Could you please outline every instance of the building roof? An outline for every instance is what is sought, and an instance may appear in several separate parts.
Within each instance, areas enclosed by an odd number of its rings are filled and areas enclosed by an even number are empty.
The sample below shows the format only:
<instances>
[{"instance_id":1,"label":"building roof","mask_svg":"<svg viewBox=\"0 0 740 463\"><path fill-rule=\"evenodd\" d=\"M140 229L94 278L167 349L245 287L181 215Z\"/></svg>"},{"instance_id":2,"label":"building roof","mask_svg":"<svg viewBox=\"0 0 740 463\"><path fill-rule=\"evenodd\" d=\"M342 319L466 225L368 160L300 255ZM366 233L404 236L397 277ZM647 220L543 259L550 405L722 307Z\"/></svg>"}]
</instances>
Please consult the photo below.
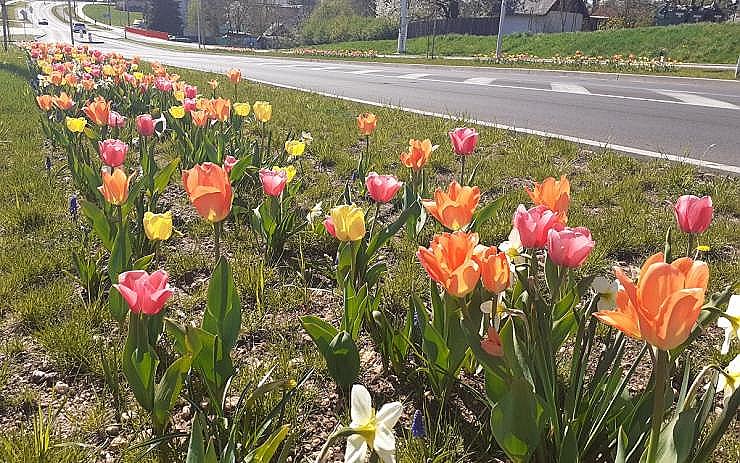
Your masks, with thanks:
<instances>
[{"instance_id":1,"label":"building roof","mask_svg":"<svg viewBox=\"0 0 740 463\"><path fill-rule=\"evenodd\" d=\"M524 15L545 16L552 10L556 11L560 11L560 1L564 1L563 11L570 12L580 13L586 16L589 14L584 0L512 0L514 14Z\"/></svg>"}]
</instances>

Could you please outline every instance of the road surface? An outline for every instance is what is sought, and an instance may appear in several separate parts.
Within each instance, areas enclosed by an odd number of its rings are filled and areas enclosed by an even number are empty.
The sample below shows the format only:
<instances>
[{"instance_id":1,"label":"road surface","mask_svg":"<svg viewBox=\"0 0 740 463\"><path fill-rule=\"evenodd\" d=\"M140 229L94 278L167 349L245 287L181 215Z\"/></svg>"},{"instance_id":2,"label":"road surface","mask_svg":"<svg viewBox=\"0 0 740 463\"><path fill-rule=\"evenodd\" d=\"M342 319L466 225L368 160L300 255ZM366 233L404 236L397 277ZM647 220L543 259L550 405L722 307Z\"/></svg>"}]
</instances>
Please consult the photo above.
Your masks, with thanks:
<instances>
[{"instance_id":1,"label":"road surface","mask_svg":"<svg viewBox=\"0 0 740 463\"><path fill-rule=\"evenodd\" d=\"M634 155L680 159L702 167L740 174L740 81L586 73L518 70L477 67L464 67L330 61L227 55L217 53L164 49L158 44L121 39L120 30L91 30L98 49L160 62L167 65L221 73L233 67L240 68L245 78L292 88L297 88L368 103L392 105L422 113L464 118L489 125L562 138L595 146L605 146ZM36 17L48 18L49 26L39 26L46 34L41 40L69 42L69 26L55 17L49 9L60 2L34 2Z\"/></svg>"}]
</instances>

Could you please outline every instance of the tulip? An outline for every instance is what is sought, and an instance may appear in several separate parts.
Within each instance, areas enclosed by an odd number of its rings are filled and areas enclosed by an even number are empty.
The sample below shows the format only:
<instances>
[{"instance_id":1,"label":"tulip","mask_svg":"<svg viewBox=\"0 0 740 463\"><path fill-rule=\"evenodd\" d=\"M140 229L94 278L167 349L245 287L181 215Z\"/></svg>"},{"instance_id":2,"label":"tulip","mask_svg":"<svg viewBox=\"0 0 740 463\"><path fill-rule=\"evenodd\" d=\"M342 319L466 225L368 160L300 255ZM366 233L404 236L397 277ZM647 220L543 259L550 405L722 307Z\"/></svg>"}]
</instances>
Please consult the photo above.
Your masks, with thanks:
<instances>
[{"instance_id":1,"label":"tulip","mask_svg":"<svg viewBox=\"0 0 740 463\"><path fill-rule=\"evenodd\" d=\"M219 222L225 219L230 212L233 200L233 193L227 173L223 168L210 162L194 166L191 170L184 170L182 174L183 185L197 211L205 219L213 223Z\"/></svg>"},{"instance_id":2,"label":"tulip","mask_svg":"<svg viewBox=\"0 0 740 463\"><path fill-rule=\"evenodd\" d=\"M199 127L203 127L207 125L208 121L209 121L207 113L203 110L196 110L191 112L191 117L195 125Z\"/></svg>"},{"instance_id":3,"label":"tulip","mask_svg":"<svg viewBox=\"0 0 740 463\"><path fill-rule=\"evenodd\" d=\"M429 248L419 247L417 257L432 280L442 285L449 294L458 297L463 297L474 290L480 277L480 268L474 257L474 252L479 240L478 234L458 231L452 233L446 233L435 235Z\"/></svg>"},{"instance_id":4,"label":"tulip","mask_svg":"<svg viewBox=\"0 0 740 463\"><path fill-rule=\"evenodd\" d=\"M375 131L377 123L377 117L372 113L363 113L357 116L357 125L359 130L362 135L367 136L371 135Z\"/></svg>"},{"instance_id":5,"label":"tulip","mask_svg":"<svg viewBox=\"0 0 740 463\"><path fill-rule=\"evenodd\" d=\"M684 195L679 198L674 206L674 213L679 227L683 232L691 234L697 234L702 233L708 229L711 223L713 216L713 206L711 196L705 196L701 198L693 195Z\"/></svg>"},{"instance_id":6,"label":"tulip","mask_svg":"<svg viewBox=\"0 0 740 463\"><path fill-rule=\"evenodd\" d=\"M461 156L467 156L473 153L477 144L479 136L478 132L471 128L464 128L457 128L449 132L449 136L455 153Z\"/></svg>"},{"instance_id":7,"label":"tulip","mask_svg":"<svg viewBox=\"0 0 740 463\"><path fill-rule=\"evenodd\" d=\"M717 326L724 329L725 333L724 340L720 353L725 356L729 351L730 343L733 338L740 339L740 295L734 295L730 297L727 309L720 317L717 321Z\"/></svg>"},{"instance_id":8,"label":"tulip","mask_svg":"<svg viewBox=\"0 0 740 463\"><path fill-rule=\"evenodd\" d=\"M241 80L241 74L240 70L234 68L234 69L227 70L226 75L230 81L234 84L238 84ZM212 86L212 88L216 88L213 85Z\"/></svg>"},{"instance_id":9,"label":"tulip","mask_svg":"<svg viewBox=\"0 0 740 463\"><path fill-rule=\"evenodd\" d=\"M191 112L197 109L197 104L195 99L185 98L183 101L183 107L186 112Z\"/></svg>"},{"instance_id":10,"label":"tulip","mask_svg":"<svg viewBox=\"0 0 740 463\"><path fill-rule=\"evenodd\" d=\"M554 227L558 220L558 215L545 206L537 206L527 210L524 206L520 204L515 213L513 219L513 225L518 231L523 248L538 249L544 248L547 242L548 234L549 230Z\"/></svg>"},{"instance_id":11,"label":"tulip","mask_svg":"<svg viewBox=\"0 0 740 463\"><path fill-rule=\"evenodd\" d=\"M219 98L212 100L209 109L209 116L211 119L216 120L223 122L227 121L230 117L231 105L231 101L228 99Z\"/></svg>"},{"instance_id":12,"label":"tulip","mask_svg":"<svg viewBox=\"0 0 740 463\"><path fill-rule=\"evenodd\" d=\"M176 101L182 102L185 98L185 94L184 91L180 90L175 90L174 92L173 90L173 95Z\"/></svg>"},{"instance_id":13,"label":"tulip","mask_svg":"<svg viewBox=\"0 0 740 463\"><path fill-rule=\"evenodd\" d=\"M210 80L208 83L212 90L214 90L218 87L219 83L217 80Z\"/></svg>"},{"instance_id":14,"label":"tulip","mask_svg":"<svg viewBox=\"0 0 740 463\"><path fill-rule=\"evenodd\" d=\"M231 174L230 173L235 165L237 164L239 160L235 157L231 155L227 155L229 156L226 156L223 163L223 167L227 174Z\"/></svg>"},{"instance_id":15,"label":"tulip","mask_svg":"<svg viewBox=\"0 0 740 463\"><path fill-rule=\"evenodd\" d=\"M567 215L570 199L570 184L567 178L563 175L558 182L552 177L547 178L541 183L535 183L534 191L524 188L536 206L542 205L559 215L559 219L563 224L567 223Z\"/></svg>"},{"instance_id":16,"label":"tulip","mask_svg":"<svg viewBox=\"0 0 740 463\"><path fill-rule=\"evenodd\" d=\"M40 95L36 97L37 103L40 109L44 111L50 111L53 107L53 100L51 95L43 94L45 95Z\"/></svg>"},{"instance_id":17,"label":"tulip","mask_svg":"<svg viewBox=\"0 0 740 463\"><path fill-rule=\"evenodd\" d=\"M364 212L360 207L351 204L349 205L340 205L335 207L330 210L330 220L327 230L333 236L341 241L357 241L365 236L366 230Z\"/></svg>"},{"instance_id":18,"label":"tulip","mask_svg":"<svg viewBox=\"0 0 740 463\"><path fill-rule=\"evenodd\" d=\"M192 99L196 98L197 96L197 87L190 85L185 85L183 91L184 89L184 92L185 98Z\"/></svg>"},{"instance_id":19,"label":"tulip","mask_svg":"<svg viewBox=\"0 0 740 463\"><path fill-rule=\"evenodd\" d=\"M287 153L292 156L300 156L304 154L305 150L305 143L299 140L290 140L285 142L284 148Z\"/></svg>"},{"instance_id":20,"label":"tulip","mask_svg":"<svg viewBox=\"0 0 740 463\"><path fill-rule=\"evenodd\" d=\"M170 211L160 214L156 214L148 211L144 213L143 222L143 226L146 234L149 240L153 241L157 240L162 241L169 239L171 237L173 230L172 214Z\"/></svg>"},{"instance_id":21,"label":"tulip","mask_svg":"<svg viewBox=\"0 0 740 463\"><path fill-rule=\"evenodd\" d=\"M102 96L99 96L82 109L87 117L95 124L99 126L103 126L107 125L110 111L110 102L106 101Z\"/></svg>"},{"instance_id":22,"label":"tulip","mask_svg":"<svg viewBox=\"0 0 740 463\"><path fill-rule=\"evenodd\" d=\"M395 463L395 438L393 430L404 408L400 402L393 402L384 405L376 412L372 405L372 401L369 393L366 388L360 385L354 385L351 392L350 409L351 422L349 426L355 433L348 436L347 440L344 463L362 463L367 459L368 447L374 451L383 463Z\"/></svg>"},{"instance_id":23,"label":"tulip","mask_svg":"<svg viewBox=\"0 0 740 463\"><path fill-rule=\"evenodd\" d=\"M132 313L150 315L148 316L157 315L163 308L165 303L173 293L173 291L168 284L168 274L163 270L159 270L149 275L146 271L140 270L135 270L121 273L118 278L118 284L112 285L121 295L127 303Z\"/></svg>"},{"instance_id":24,"label":"tulip","mask_svg":"<svg viewBox=\"0 0 740 463\"><path fill-rule=\"evenodd\" d=\"M108 126L114 128L123 128L126 122L126 118L117 112L110 110L108 118Z\"/></svg>"},{"instance_id":25,"label":"tulip","mask_svg":"<svg viewBox=\"0 0 740 463\"><path fill-rule=\"evenodd\" d=\"M472 220L474 212L478 205L480 198L480 190L478 187L460 186L456 181L452 181L447 192L437 189L433 200L423 200L422 203L426 210L432 215L446 228L452 230L458 230L468 225Z\"/></svg>"},{"instance_id":26,"label":"tulip","mask_svg":"<svg viewBox=\"0 0 740 463\"><path fill-rule=\"evenodd\" d=\"M54 96L52 98L53 104L59 109L64 111L68 110L75 104L73 100L65 93L67 92L62 92L58 97Z\"/></svg>"},{"instance_id":27,"label":"tulip","mask_svg":"<svg viewBox=\"0 0 740 463\"><path fill-rule=\"evenodd\" d=\"M87 122L85 118L77 118L65 117L66 126L71 132L76 133L81 133L84 131Z\"/></svg>"},{"instance_id":28,"label":"tulip","mask_svg":"<svg viewBox=\"0 0 740 463\"><path fill-rule=\"evenodd\" d=\"M287 178L287 183L290 183L294 178L297 172L296 168L292 165L289 165L284 167L274 166L272 167L272 171L281 171L285 173Z\"/></svg>"},{"instance_id":29,"label":"tulip","mask_svg":"<svg viewBox=\"0 0 740 463\"><path fill-rule=\"evenodd\" d=\"M642 267L637 285L625 275L621 268L615 268L616 277L624 288L617 293L616 300L617 309L613 311L600 311L594 314L599 320L616 328L636 339L645 341L663 351L669 351L679 346L687 339L697 320L703 304L709 277L709 270L706 263L686 257L678 259L671 263L665 263L662 252L649 257Z\"/></svg>"},{"instance_id":30,"label":"tulip","mask_svg":"<svg viewBox=\"0 0 740 463\"><path fill-rule=\"evenodd\" d=\"M127 144L120 140L114 139L103 140L98 142L101 159L104 164L114 168L123 164L129 148Z\"/></svg>"},{"instance_id":31,"label":"tulip","mask_svg":"<svg viewBox=\"0 0 740 463\"><path fill-rule=\"evenodd\" d=\"M331 216L327 216L323 222L323 224L326 230L332 237L337 238L336 230L332 219Z\"/></svg>"},{"instance_id":32,"label":"tulip","mask_svg":"<svg viewBox=\"0 0 740 463\"><path fill-rule=\"evenodd\" d=\"M716 392L723 391L724 397L724 406L727 407L731 397L740 386L740 353L731 361L726 369L719 376L716 388Z\"/></svg>"},{"instance_id":33,"label":"tulip","mask_svg":"<svg viewBox=\"0 0 740 463\"><path fill-rule=\"evenodd\" d=\"M150 114L143 114L136 117L136 122L137 130L139 134L145 137L149 137L153 135L155 130L155 122Z\"/></svg>"},{"instance_id":34,"label":"tulip","mask_svg":"<svg viewBox=\"0 0 740 463\"><path fill-rule=\"evenodd\" d=\"M422 141L413 139L409 140L409 148L408 152L401 153L400 158L401 161L406 167L410 168L415 172L417 172L423 168L429 160L432 152L439 147L436 145L432 145L430 140L426 139Z\"/></svg>"},{"instance_id":35,"label":"tulip","mask_svg":"<svg viewBox=\"0 0 740 463\"><path fill-rule=\"evenodd\" d=\"M365 183L368 193L372 199L378 203L387 203L392 199L403 185L394 175L380 175L374 172L370 172L366 178Z\"/></svg>"},{"instance_id":36,"label":"tulip","mask_svg":"<svg viewBox=\"0 0 740 463\"><path fill-rule=\"evenodd\" d=\"M560 266L570 268L576 268L581 266L585 261L593 248L595 243L591 236L590 230L584 227L571 228L562 226L559 222L556 226L548 231L546 248L549 256L553 263Z\"/></svg>"},{"instance_id":37,"label":"tulip","mask_svg":"<svg viewBox=\"0 0 740 463\"><path fill-rule=\"evenodd\" d=\"M493 326L489 326L487 330L487 334L485 338L480 342L481 349L488 354L495 357L503 357L504 353L502 342L497 331Z\"/></svg>"},{"instance_id":38,"label":"tulip","mask_svg":"<svg viewBox=\"0 0 740 463\"><path fill-rule=\"evenodd\" d=\"M511 272L506 254L498 250L495 246L481 248L473 255L473 259L478 263L480 270L482 283L487 290L493 293L500 293L506 290L511 285Z\"/></svg>"},{"instance_id":39,"label":"tulip","mask_svg":"<svg viewBox=\"0 0 740 463\"><path fill-rule=\"evenodd\" d=\"M256 119L261 122L264 123L268 122L272 116L272 105L268 102L260 101L256 101L253 105L252 109Z\"/></svg>"},{"instance_id":40,"label":"tulip","mask_svg":"<svg viewBox=\"0 0 740 463\"><path fill-rule=\"evenodd\" d=\"M176 119L180 119L184 118L185 114L185 108L182 106L173 106L169 108L169 112L172 117Z\"/></svg>"},{"instance_id":41,"label":"tulip","mask_svg":"<svg viewBox=\"0 0 740 463\"><path fill-rule=\"evenodd\" d=\"M120 168L115 168L112 175L108 170L102 170L102 185L98 187L98 189L108 203L118 206L120 206L125 203L128 197L130 177L127 177L123 170Z\"/></svg>"},{"instance_id":42,"label":"tulip","mask_svg":"<svg viewBox=\"0 0 740 463\"><path fill-rule=\"evenodd\" d=\"M270 196L277 197L281 195L287 183L287 176L285 172L281 171L275 171L262 168L259 172L260 181L261 181L264 193Z\"/></svg>"},{"instance_id":43,"label":"tulip","mask_svg":"<svg viewBox=\"0 0 740 463\"><path fill-rule=\"evenodd\" d=\"M240 103L234 103L233 108L234 106L234 111L238 116L243 117L247 117L250 112L251 107L249 103L245 103L244 102Z\"/></svg>"}]
</instances>

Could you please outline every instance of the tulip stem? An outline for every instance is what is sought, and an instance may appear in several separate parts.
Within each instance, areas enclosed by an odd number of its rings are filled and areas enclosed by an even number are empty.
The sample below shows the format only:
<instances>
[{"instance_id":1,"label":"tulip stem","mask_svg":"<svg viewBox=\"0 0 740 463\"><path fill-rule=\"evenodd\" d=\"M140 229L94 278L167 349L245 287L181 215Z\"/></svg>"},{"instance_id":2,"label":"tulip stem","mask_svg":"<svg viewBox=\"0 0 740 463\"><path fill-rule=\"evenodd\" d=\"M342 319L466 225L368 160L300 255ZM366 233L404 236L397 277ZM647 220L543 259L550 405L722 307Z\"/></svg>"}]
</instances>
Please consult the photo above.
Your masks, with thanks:
<instances>
[{"instance_id":1,"label":"tulip stem","mask_svg":"<svg viewBox=\"0 0 740 463\"><path fill-rule=\"evenodd\" d=\"M222 228L222 222L216 222L214 224L215 256L216 264L221 256L220 247L220 240Z\"/></svg>"},{"instance_id":2,"label":"tulip stem","mask_svg":"<svg viewBox=\"0 0 740 463\"><path fill-rule=\"evenodd\" d=\"M460 156L461 162L461 166L460 183L463 187L464 186L466 185L465 178L465 163L466 157L467 156L464 155Z\"/></svg>"},{"instance_id":3,"label":"tulip stem","mask_svg":"<svg viewBox=\"0 0 740 463\"><path fill-rule=\"evenodd\" d=\"M658 348L654 365L654 380L655 378L653 405L653 409L651 421L651 432L648 445L646 463L653 463L656 461L658 441L662 425L665 408L664 398L668 373L668 353Z\"/></svg>"},{"instance_id":4,"label":"tulip stem","mask_svg":"<svg viewBox=\"0 0 740 463\"><path fill-rule=\"evenodd\" d=\"M695 250L696 246L696 235L692 233L689 233L688 236L687 253L687 257L691 257Z\"/></svg>"},{"instance_id":5,"label":"tulip stem","mask_svg":"<svg viewBox=\"0 0 740 463\"><path fill-rule=\"evenodd\" d=\"M373 235L376 223L378 219L379 213L380 203L376 201L375 207L375 211L370 231L370 236L371 240Z\"/></svg>"}]
</instances>

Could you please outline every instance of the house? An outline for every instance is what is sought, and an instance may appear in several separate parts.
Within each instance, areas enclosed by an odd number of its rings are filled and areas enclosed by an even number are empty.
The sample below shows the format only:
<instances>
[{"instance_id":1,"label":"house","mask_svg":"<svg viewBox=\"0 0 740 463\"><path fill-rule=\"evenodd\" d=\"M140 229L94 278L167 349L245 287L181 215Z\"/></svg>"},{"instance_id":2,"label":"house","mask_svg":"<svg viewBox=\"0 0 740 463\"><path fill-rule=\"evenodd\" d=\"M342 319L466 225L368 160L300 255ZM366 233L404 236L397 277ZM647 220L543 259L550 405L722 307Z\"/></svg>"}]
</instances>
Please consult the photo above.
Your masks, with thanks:
<instances>
[{"instance_id":1,"label":"house","mask_svg":"<svg viewBox=\"0 0 740 463\"><path fill-rule=\"evenodd\" d=\"M543 33L574 32L583 30L584 20L590 16L584 0L512 0L513 5L507 11L503 29L503 35L522 32L529 33Z\"/></svg>"}]
</instances>

